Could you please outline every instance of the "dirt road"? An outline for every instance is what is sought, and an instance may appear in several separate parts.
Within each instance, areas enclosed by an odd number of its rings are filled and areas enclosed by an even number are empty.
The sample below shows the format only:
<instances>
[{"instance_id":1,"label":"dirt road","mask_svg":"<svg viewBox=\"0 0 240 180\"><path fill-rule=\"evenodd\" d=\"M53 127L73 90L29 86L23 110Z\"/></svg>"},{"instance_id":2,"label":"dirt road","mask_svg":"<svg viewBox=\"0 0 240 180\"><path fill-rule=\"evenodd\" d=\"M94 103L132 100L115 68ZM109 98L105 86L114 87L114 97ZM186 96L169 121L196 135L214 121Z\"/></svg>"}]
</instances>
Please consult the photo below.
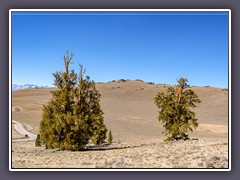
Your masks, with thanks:
<instances>
[{"instance_id":1,"label":"dirt road","mask_svg":"<svg viewBox=\"0 0 240 180\"><path fill-rule=\"evenodd\" d=\"M17 139L12 141L16 141L20 142L19 141L23 142L24 140L24 142L27 141L33 141L35 140L37 136L36 135L31 133L24 129L23 125L20 123L16 121L12 120L12 123L16 131L21 134L25 136L27 136L27 138L25 139Z\"/></svg>"}]
</instances>

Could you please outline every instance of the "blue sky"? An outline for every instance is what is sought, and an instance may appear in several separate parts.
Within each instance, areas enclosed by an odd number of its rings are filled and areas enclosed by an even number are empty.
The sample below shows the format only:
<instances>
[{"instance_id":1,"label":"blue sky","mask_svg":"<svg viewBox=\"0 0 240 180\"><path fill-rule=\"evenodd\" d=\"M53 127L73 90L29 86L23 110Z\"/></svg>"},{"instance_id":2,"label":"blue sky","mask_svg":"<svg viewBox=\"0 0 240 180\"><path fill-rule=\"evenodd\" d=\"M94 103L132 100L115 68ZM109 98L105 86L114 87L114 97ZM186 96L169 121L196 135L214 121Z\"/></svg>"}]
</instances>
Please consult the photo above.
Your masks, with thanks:
<instances>
[{"instance_id":1,"label":"blue sky","mask_svg":"<svg viewBox=\"0 0 240 180\"><path fill-rule=\"evenodd\" d=\"M86 74L90 76L95 82L106 82L119 79L141 79L148 82L176 84L176 79L182 77L188 78L190 85L203 86L228 87L228 12L131 12L41 12L12 12L12 80L13 84L23 84L32 83L32 84L53 86L53 78L52 74L58 70L63 69L63 56L66 50L74 52L73 63L70 68L75 69L78 73L78 63L82 64L87 69Z\"/></svg>"}]
</instances>

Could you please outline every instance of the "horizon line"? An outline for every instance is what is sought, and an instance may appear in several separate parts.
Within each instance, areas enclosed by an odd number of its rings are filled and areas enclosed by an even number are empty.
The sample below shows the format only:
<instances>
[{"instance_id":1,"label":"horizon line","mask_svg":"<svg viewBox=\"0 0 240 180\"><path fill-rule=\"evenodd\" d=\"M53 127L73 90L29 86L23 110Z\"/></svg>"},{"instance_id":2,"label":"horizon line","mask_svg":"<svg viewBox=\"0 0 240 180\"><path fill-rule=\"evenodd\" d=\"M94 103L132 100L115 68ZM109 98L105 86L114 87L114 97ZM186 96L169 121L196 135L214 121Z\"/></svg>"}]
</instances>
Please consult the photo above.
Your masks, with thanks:
<instances>
[{"instance_id":1,"label":"horizon line","mask_svg":"<svg viewBox=\"0 0 240 180\"><path fill-rule=\"evenodd\" d=\"M175 86L178 84L163 83L165 82L160 83L152 81L145 81L141 79L129 79L119 78L121 79L116 79L108 81L96 81L92 80L97 84L102 84L100 83L104 84L116 82L120 81L124 82L129 81L135 81L151 84L152 82L152 85L164 85ZM47 86L47 88L54 88L57 86L51 85L40 85L32 83L20 84L16 83L12 83L12 87L14 85L22 86L27 85L32 85L40 87L42 86L44 86L42 87ZM211 87L216 88L229 89L229 86L226 87L210 85L196 85L192 84L194 85L189 85L189 87Z\"/></svg>"}]
</instances>

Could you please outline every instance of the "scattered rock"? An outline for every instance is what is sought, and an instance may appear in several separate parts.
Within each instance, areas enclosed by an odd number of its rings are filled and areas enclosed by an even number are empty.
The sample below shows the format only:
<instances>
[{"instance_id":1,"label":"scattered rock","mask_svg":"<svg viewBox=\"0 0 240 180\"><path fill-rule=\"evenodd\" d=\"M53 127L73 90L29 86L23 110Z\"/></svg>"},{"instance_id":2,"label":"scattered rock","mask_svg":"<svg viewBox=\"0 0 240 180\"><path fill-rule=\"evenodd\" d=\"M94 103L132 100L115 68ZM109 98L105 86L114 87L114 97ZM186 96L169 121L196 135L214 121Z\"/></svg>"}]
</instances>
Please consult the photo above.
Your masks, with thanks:
<instances>
[{"instance_id":1,"label":"scattered rock","mask_svg":"<svg viewBox=\"0 0 240 180\"><path fill-rule=\"evenodd\" d=\"M23 110L22 107L16 106L12 108L12 112L21 112Z\"/></svg>"}]
</instances>

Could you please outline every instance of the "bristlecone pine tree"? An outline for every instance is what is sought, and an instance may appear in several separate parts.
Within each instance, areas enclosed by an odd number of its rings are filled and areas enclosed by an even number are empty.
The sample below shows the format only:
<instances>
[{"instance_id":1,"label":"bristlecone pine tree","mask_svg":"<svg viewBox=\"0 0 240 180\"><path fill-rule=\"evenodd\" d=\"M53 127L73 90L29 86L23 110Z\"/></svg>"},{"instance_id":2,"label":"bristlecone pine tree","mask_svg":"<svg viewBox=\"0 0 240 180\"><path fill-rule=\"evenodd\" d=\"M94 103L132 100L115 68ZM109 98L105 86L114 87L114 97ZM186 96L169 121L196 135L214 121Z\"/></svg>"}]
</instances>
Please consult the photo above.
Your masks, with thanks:
<instances>
[{"instance_id":1,"label":"bristlecone pine tree","mask_svg":"<svg viewBox=\"0 0 240 180\"><path fill-rule=\"evenodd\" d=\"M96 90L94 81L91 81L89 76L84 76L85 72L81 64L79 65L80 69L79 77L73 70L69 71L69 65L73 57L73 53L69 54L67 51L64 57L65 72L59 71L53 74L55 79L54 84L58 89L52 92L52 98L48 104L43 106L43 111L42 120L40 124L40 140L46 147L51 149L56 148L63 150L81 150L85 148L87 144L91 142L99 146L106 138L107 129L104 123L103 112L100 107L100 93Z\"/></svg>"},{"instance_id":2,"label":"bristlecone pine tree","mask_svg":"<svg viewBox=\"0 0 240 180\"><path fill-rule=\"evenodd\" d=\"M35 142L35 146L37 147L41 146L40 138L40 134L38 134L36 139Z\"/></svg>"},{"instance_id":3,"label":"bristlecone pine tree","mask_svg":"<svg viewBox=\"0 0 240 180\"><path fill-rule=\"evenodd\" d=\"M108 144L110 144L111 146L113 138L111 130L109 131L108 140Z\"/></svg>"},{"instance_id":4,"label":"bristlecone pine tree","mask_svg":"<svg viewBox=\"0 0 240 180\"><path fill-rule=\"evenodd\" d=\"M191 110L196 107L196 103L200 103L200 100L193 90L189 89L189 85L187 84L188 80L184 78L179 78L177 87L169 87L165 94L164 92L158 93L154 100L156 105L159 109L159 113L158 120L163 124L164 130L163 134L171 136L164 140L166 141L183 139L184 140L188 139L186 132L194 130L198 125L198 120L195 116L195 112Z\"/></svg>"}]
</instances>

